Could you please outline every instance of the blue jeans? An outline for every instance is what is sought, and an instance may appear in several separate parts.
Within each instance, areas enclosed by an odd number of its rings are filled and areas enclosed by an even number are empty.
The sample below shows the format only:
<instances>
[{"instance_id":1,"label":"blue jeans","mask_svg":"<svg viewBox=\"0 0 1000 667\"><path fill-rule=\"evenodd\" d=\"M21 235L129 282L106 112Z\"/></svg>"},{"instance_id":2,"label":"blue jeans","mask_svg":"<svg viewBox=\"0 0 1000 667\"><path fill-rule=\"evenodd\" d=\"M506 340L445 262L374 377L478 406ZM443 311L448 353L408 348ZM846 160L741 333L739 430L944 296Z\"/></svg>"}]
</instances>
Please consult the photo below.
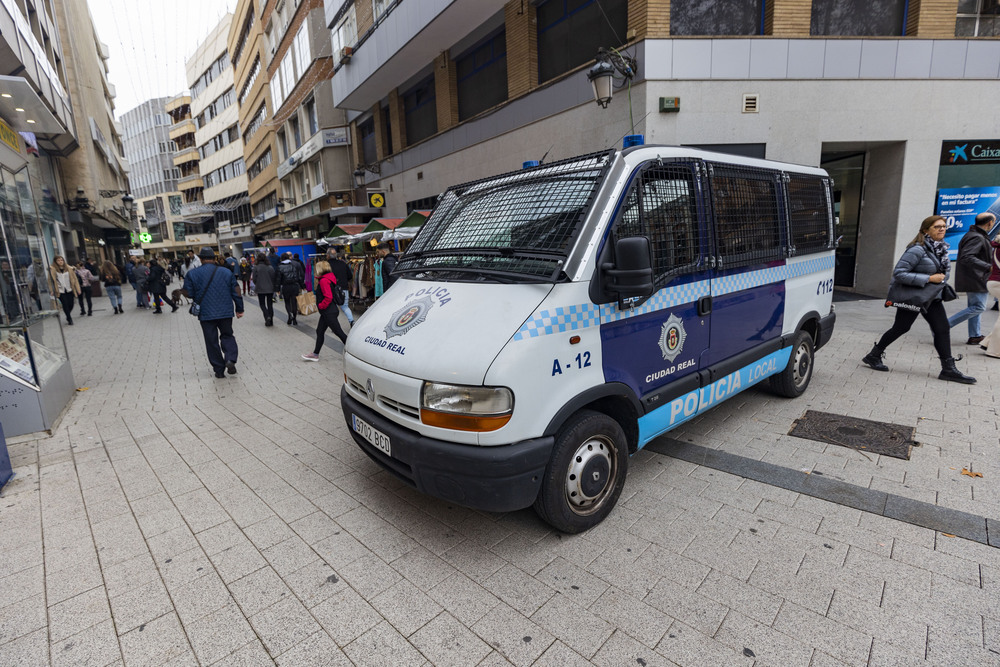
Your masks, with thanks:
<instances>
[{"instance_id":1,"label":"blue jeans","mask_svg":"<svg viewBox=\"0 0 1000 667\"><path fill-rule=\"evenodd\" d=\"M354 318L352 313L348 305L348 299L345 293L345 303L339 306L340 311L344 313L349 323L349 324L353 325Z\"/></svg>"},{"instance_id":2,"label":"blue jeans","mask_svg":"<svg viewBox=\"0 0 1000 667\"><path fill-rule=\"evenodd\" d=\"M980 319L981 313L985 311L988 296L988 292L967 292L967 307L949 318L948 323L951 328L964 321L968 320L968 333L970 338L981 336Z\"/></svg>"},{"instance_id":3,"label":"blue jeans","mask_svg":"<svg viewBox=\"0 0 1000 667\"><path fill-rule=\"evenodd\" d=\"M114 310L122 305L122 297L121 286L117 285L110 285L105 287Z\"/></svg>"}]
</instances>

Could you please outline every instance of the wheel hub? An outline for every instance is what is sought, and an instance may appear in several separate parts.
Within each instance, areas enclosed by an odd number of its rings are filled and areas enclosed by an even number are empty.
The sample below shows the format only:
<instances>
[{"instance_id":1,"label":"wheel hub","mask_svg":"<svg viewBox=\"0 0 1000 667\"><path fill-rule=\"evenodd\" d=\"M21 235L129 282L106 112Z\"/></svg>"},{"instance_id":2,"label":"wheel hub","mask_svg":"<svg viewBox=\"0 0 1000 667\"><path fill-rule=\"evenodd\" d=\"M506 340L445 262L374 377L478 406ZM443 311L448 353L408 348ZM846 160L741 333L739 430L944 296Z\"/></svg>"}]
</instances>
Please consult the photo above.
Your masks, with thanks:
<instances>
[{"instance_id":1,"label":"wheel hub","mask_svg":"<svg viewBox=\"0 0 1000 667\"><path fill-rule=\"evenodd\" d=\"M608 493L613 485L614 471L613 451L609 442L599 438L592 438L583 443L574 454L566 478L566 493L571 506L579 510L587 510L597 505Z\"/></svg>"}]
</instances>

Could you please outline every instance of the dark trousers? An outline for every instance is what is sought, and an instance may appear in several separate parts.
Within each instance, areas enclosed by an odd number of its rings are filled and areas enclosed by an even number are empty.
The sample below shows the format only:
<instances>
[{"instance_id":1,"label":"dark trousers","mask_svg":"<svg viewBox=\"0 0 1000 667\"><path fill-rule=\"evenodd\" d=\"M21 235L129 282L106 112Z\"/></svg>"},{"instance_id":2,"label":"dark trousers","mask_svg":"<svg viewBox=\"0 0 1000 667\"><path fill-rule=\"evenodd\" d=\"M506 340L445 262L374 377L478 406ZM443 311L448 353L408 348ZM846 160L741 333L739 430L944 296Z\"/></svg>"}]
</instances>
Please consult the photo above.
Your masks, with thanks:
<instances>
[{"instance_id":1,"label":"dark trousers","mask_svg":"<svg viewBox=\"0 0 1000 667\"><path fill-rule=\"evenodd\" d=\"M72 313L75 302L75 296L73 292L59 293L59 298L63 310L67 319L67 323L72 323Z\"/></svg>"},{"instance_id":2,"label":"dark trousers","mask_svg":"<svg viewBox=\"0 0 1000 667\"><path fill-rule=\"evenodd\" d=\"M260 307L266 321L272 320L274 315L273 304L273 293L262 294L258 293L257 295Z\"/></svg>"},{"instance_id":3,"label":"dark trousers","mask_svg":"<svg viewBox=\"0 0 1000 667\"><path fill-rule=\"evenodd\" d=\"M200 322L205 340L208 359L215 371L219 372L225 368L227 362L237 362L238 348L232 327L233 317L213 320L204 320Z\"/></svg>"},{"instance_id":4,"label":"dark trousers","mask_svg":"<svg viewBox=\"0 0 1000 667\"><path fill-rule=\"evenodd\" d=\"M320 312L320 316L316 331L317 338L314 350L314 354L319 354L324 344L326 330L330 329L340 340L346 346L347 337L339 322L339 308L332 304L327 308Z\"/></svg>"},{"instance_id":5,"label":"dark trousers","mask_svg":"<svg viewBox=\"0 0 1000 667\"><path fill-rule=\"evenodd\" d=\"M81 314L82 316L86 313L92 313L92 286L81 286L81 292L78 298ZM86 310L84 307L84 303L86 300Z\"/></svg>"},{"instance_id":6,"label":"dark trousers","mask_svg":"<svg viewBox=\"0 0 1000 667\"><path fill-rule=\"evenodd\" d=\"M297 297L300 292L296 289L293 293L293 291L282 288L282 295L289 323L290 322L296 321L298 312L297 307Z\"/></svg>"},{"instance_id":7,"label":"dark trousers","mask_svg":"<svg viewBox=\"0 0 1000 667\"><path fill-rule=\"evenodd\" d=\"M922 315L930 326L933 336L933 342L939 357L945 359L952 357L950 337L950 329L946 312L942 301L936 300L923 312L918 312L897 308L893 325L882 337L877 344L883 350L910 330L918 315Z\"/></svg>"},{"instance_id":8,"label":"dark trousers","mask_svg":"<svg viewBox=\"0 0 1000 667\"><path fill-rule=\"evenodd\" d=\"M154 295L154 301L156 308L156 312L161 312L161 300L172 308L176 307L175 306L175 302L166 296L166 293L158 293Z\"/></svg>"}]
</instances>

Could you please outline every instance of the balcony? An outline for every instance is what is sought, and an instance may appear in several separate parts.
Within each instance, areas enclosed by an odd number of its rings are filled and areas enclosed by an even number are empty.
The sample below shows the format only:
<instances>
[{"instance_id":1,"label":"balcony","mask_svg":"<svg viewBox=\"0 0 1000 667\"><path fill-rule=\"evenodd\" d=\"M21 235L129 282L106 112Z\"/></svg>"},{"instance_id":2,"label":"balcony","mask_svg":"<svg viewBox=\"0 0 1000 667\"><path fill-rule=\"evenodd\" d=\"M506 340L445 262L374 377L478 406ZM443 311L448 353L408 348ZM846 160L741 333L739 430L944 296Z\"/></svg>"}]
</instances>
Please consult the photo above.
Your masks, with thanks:
<instances>
[{"instance_id":1,"label":"balcony","mask_svg":"<svg viewBox=\"0 0 1000 667\"><path fill-rule=\"evenodd\" d=\"M184 203L181 207L181 215L186 218L191 217L199 217L212 216L215 212L202 201L195 201L197 202Z\"/></svg>"},{"instance_id":2,"label":"balcony","mask_svg":"<svg viewBox=\"0 0 1000 667\"><path fill-rule=\"evenodd\" d=\"M189 190L195 188L204 188L204 182L202 176L199 174L192 174L178 180L178 190L181 191Z\"/></svg>"},{"instance_id":3,"label":"balcony","mask_svg":"<svg viewBox=\"0 0 1000 667\"><path fill-rule=\"evenodd\" d=\"M194 122L190 119L185 119L173 125L169 132L169 139L176 141L178 137L188 134L194 134L196 129Z\"/></svg>"},{"instance_id":4,"label":"balcony","mask_svg":"<svg viewBox=\"0 0 1000 667\"><path fill-rule=\"evenodd\" d=\"M200 160L200 156L197 149L194 147L188 147L190 148L180 149L174 153L173 160L173 164L178 167L184 164L192 162L196 162Z\"/></svg>"}]
</instances>

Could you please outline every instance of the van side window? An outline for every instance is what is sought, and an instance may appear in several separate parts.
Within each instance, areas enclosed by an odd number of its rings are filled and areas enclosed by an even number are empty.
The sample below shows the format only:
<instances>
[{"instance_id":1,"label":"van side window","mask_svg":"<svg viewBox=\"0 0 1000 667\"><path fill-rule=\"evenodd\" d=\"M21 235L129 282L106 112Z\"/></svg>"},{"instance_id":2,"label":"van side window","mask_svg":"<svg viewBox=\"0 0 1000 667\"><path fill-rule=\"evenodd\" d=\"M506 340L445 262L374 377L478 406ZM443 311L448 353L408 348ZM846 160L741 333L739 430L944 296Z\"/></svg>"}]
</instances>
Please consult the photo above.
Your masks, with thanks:
<instances>
[{"instance_id":1,"label":"van side window","mask_svg":"<svg viewBox=\"0 0 1000 667\"><path fill-rule=\"evenodd\" d=\"M777 173L771 171L741 167L728 167L712 164L711 186L717 253L725 268L775 260L783 258L784 252L781 237L781 223L777 192Z\"/></svg>"},{"instance_id":2,"label":"van side window","mask_svg":"<svg viewBox=\"0 0 1000 667\"><path fill-rule=\"evenodd\" d=\"M832 217L827 180L820 177L790 174L787 186L792 243L797 254L801 254L830 248L832 221Z\"/></svg>"},{"instance_id":3,"label":"van side window","mask_svg":"<svg viewBox=\"0 0 1000 667\"><path fill-rule=\"evenodd\" d=\"M645 169L633 185L628 194L617 229L617 237L646 236L650 241L655 281L659 281L669 275L678 275L695 270L699 257L698 224L693 171L688 164L666 164Z\"/></svg>"}]
</instances>

